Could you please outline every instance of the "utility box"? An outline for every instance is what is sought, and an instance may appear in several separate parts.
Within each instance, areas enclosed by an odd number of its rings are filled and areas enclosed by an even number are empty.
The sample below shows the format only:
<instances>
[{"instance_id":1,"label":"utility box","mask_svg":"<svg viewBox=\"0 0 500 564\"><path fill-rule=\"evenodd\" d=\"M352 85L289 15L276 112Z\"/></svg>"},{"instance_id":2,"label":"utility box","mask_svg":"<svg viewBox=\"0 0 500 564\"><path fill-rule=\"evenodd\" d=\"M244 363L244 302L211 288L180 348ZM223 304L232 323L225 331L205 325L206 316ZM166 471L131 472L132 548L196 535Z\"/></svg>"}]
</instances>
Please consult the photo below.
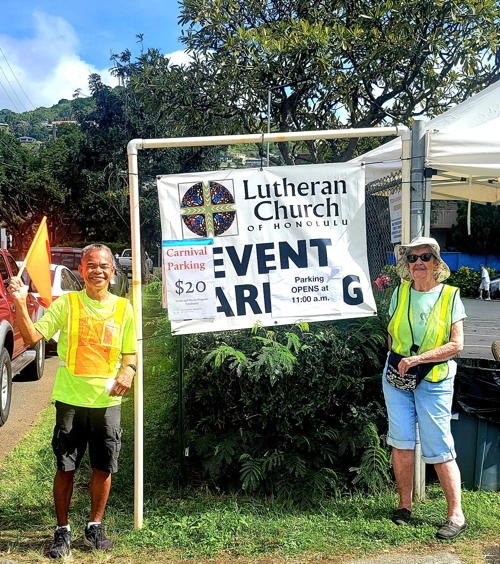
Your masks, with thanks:
<instances>
[{"instance_id":1,"label":"utility box","mask_svg":"<svg viewBox=\"0 0 500 564\"><path fill-rule=\"evenodd\" d=\"M458 366L455 384L451 428L455 443L458 464L464 484L467 489L481 489L495 491L500 491L500 362L484 359L465 359L458 359Z\"/></svg>"}]
</instances>

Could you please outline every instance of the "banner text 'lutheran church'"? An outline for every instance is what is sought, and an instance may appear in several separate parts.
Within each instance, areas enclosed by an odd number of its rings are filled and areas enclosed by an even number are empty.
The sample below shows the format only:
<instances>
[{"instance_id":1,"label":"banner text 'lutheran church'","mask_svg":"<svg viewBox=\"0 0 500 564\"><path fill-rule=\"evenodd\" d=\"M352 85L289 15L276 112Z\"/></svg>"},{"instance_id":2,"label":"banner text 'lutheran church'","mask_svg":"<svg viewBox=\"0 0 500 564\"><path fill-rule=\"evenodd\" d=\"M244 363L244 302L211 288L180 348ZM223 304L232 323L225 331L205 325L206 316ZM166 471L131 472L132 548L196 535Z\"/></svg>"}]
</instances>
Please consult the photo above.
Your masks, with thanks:
<instances>
[{"instance_id":1,"label":"banner text 'lutheran church'","mask_svg":"<svg viewBox=\"0 0 500 564\"><path fill-rule=\"evenodd\" d=\"M173 334L182 334L248 328L258 324L265 326L376 315L376 310L367 266L364 191L364 170L361 165L330 164L217 171L157 177L162 228L163 276Z\"/></svg>"}]
</instances>

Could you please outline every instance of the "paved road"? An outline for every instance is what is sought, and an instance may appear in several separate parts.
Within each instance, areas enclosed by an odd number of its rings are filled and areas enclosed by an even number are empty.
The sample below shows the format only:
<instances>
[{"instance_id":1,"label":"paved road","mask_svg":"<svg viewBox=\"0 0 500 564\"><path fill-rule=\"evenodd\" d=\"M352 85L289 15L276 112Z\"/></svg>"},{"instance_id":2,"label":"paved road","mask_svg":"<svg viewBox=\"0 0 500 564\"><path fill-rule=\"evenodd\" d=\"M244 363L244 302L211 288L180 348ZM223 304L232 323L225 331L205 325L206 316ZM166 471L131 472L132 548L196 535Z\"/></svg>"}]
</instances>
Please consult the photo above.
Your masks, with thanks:
<instances>
[{"instance_id":1,"label":"paved road","mask_svg":"<svg viewBox=\"0 0 500 564\"><path fill-rule=\"evenodd\" d=\"M353 560L348 560L345 564L463 564L466 562L471 562L471 560L462 560L454 551L453 547L450 549L439 550L428 554L414 554L400 551L390 554L383 554L375 556ZM479 561L476 556L474 562L478 564L482 563L487 564L500 564L500 544L494 544L484 548L482 557Z\"/></svg>"},{"instance_id":2,"label":"paved road","mask_svg":"<svg viewBox=\"0 0 500 564\"><path fill-rule=\"evenodd\" d=\"M10 415L6 423L0 429L0 460L11 450L15 447L17 443L36 423L39 417L40 411L44 409L50 402L51 392L58 362L58 357L55 356L46 358L44 373L40 380L28 382L20 381L18 377L14 378L12 392L12 399Z\"/></svg>"},{"instance_id":3,"label":"paved road","mask_svg":"<svg viewBox=\"0 0 500 564\"><path fill-rule=\"evenodd\" d=\"M493 360L491 349L491 343L500 339L500 300L486 301L470 299L463 299L464 304L468 317L464 323L465 344L460 356L466 358L484 358Z\"/></svg>"}]
</instances>

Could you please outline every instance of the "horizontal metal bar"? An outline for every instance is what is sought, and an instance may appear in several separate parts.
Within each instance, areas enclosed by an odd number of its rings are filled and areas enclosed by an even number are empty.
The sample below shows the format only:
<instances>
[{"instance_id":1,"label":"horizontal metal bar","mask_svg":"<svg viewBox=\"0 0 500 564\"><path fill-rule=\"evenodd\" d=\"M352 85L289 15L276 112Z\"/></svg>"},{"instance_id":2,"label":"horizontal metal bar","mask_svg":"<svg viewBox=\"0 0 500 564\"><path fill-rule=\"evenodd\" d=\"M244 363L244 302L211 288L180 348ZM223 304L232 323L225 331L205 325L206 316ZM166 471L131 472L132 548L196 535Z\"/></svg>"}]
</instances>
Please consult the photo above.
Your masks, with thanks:
<instances>
[{"instance_id":1,"label":"horizontal metal bar","mask_svg":"<svg viewBox=\"0 0 500 564\"><path fill-rule=\"evenodd\" d=\"M326 130L295 132L282 132L266 134L250 134L219 136L168 138L158 139L134 139L129 142L128 149L129 154L135 150L171 147L188 146L229 145L237 144L296 141L323 139L391 136L404 135L409 129L405 126L397 126L393 127L362 128L354 129Z\"/></svg>"}]
</instances>

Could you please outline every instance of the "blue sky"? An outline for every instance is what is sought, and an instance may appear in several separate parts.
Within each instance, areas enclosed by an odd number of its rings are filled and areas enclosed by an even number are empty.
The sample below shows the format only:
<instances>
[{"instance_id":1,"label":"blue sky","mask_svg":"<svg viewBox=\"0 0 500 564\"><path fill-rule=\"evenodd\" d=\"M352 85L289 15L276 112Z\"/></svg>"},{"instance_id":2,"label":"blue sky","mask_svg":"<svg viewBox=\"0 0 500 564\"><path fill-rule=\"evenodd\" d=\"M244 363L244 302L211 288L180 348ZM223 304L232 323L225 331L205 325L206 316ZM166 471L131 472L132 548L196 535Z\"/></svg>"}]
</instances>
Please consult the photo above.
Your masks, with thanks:
<instances>
[{"instance_id":1,"label":"blue sky","mask_svg":"<svg viewBox=\"0 0 500 564\"><path fill-rule=\"evenodd\" d=\"M175 53L174 60L179 63L184 58L183 47L179 40L181 30L177 22L179 11L177 0L146 0L142 1L120 0L89 0L82 2L71 0L2 0L0 24L0 108L8 108L14 111L26 111L42 105L50 106L62 98L70 98L77 87L87 93L87 77L92 72L99 72L106 83L113 84L113 79L108 72L110 54L120 52L126 48L136 53L140 51L135 34L144 33L144 47L157 47L165 54Z\"/></svg>"}]
</instances>

